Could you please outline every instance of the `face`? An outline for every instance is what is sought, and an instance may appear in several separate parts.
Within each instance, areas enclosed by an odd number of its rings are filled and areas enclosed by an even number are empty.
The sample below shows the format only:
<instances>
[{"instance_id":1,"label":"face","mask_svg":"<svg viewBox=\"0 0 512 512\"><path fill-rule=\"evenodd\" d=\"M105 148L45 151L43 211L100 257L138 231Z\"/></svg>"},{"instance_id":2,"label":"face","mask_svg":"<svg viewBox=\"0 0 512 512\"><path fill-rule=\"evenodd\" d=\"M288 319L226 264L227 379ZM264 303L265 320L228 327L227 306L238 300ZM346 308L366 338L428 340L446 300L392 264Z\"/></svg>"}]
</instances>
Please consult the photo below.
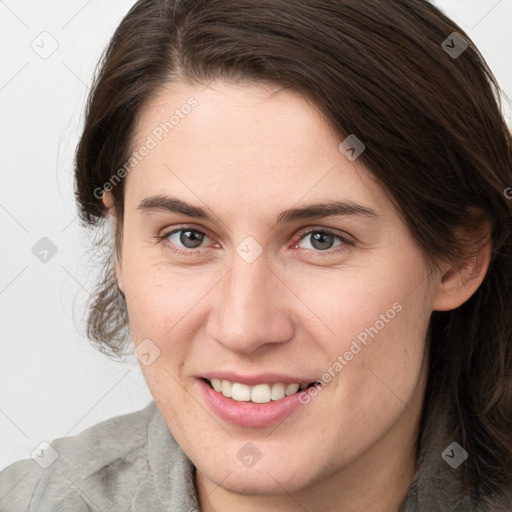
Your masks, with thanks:
<instances>
[{"instance_id":1,"label":"face","mask_svg":"<svg viewBox=\"0 0 512 512\"><path fill-rule=\"evenodd\" d=\"M316 108L297 93L253 85L237 86L219 82L202 89L184 85L163 90L145 107L136 127L133 150L138 152L137 163L127 175L121 251L117 270L119 283L126 296L132 339L147 355L141 366L150 390L176 440L206 480L237 493L270 494L305 489L357 465L372 453L387 453L416 425L421 408L425 369L425 337L430 316L432 296L429 271L422 252L380 184L358 159L350 160L337 148L343 139L336 135ZM298 394L294 384L314 384ZM228 397L210 387L205 378L224 391Z\"/></svg>"}]
</instances>

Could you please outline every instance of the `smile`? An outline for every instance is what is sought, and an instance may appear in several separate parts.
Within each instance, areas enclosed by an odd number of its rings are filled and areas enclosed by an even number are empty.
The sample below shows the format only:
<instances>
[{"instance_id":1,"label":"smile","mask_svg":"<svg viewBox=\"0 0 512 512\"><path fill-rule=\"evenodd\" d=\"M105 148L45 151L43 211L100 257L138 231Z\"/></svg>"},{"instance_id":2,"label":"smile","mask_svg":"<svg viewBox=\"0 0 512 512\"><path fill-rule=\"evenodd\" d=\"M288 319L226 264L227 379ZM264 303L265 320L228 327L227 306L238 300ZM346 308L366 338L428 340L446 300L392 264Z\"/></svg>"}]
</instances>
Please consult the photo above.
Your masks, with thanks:
<instances>
[{"instance_id":1,"label":"smile","mask_svg":"<svg viewBox=\"0 0 512 512\"><path fill-rule=\"evenodd\" d=\"M276 383L270 384L264 383L251 386L242 383L223 380L216 378L204 379L215 391L221 394L225 397L241 402L266 403L273 401L277 401L294 394L315 384L315 382L309 383L291 383L287 384L281 383Z\"/></svg>"}]
</instances>

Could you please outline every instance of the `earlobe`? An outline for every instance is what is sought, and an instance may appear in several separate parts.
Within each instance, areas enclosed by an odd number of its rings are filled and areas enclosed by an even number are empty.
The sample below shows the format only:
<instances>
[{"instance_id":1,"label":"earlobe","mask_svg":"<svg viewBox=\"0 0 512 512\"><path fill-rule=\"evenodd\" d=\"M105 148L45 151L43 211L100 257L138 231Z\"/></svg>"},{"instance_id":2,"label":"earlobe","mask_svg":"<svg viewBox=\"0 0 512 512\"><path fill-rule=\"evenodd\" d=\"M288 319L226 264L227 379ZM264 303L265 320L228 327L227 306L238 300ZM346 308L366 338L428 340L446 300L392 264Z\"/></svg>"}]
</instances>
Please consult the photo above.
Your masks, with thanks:
<instances>
[{"instance_id":1,"label":"earlobe","mask_svg":"<svg viewBox=\"0 0 512 512\"><path fill-rule=\"evenodd\" d=\"M471 256L459 261L443 271L439 281L436 286L436 291L433 298L432 307L433 311L447 311L455 309L468 300L476 291L484 279L490 263L492 245L490 239L487 239L485 245L481 246L476 253Z\"/></svg>"},{"instance_id":2,"label":"earlobe","mask_svg":"<svg viewBox=\"0 0 512 512\"><path fill-rule=\"evenodd\" d=\"M113 205L113 197L111 192L109 191L103 191L102 200L102 202L105 207L109 212L109 214L111 213Z\"/></svg>"}]
</instances>

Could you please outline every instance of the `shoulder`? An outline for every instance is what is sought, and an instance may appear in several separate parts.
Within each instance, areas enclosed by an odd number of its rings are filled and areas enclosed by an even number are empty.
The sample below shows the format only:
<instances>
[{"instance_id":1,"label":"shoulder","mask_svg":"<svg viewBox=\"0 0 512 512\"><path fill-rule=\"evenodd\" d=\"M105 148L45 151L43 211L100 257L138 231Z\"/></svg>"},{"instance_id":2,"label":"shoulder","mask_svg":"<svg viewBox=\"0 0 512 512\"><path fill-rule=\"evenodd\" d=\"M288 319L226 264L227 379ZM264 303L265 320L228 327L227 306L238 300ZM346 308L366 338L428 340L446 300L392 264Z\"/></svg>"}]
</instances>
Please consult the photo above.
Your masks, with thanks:
<instances>
[{"instance_id":1,"label":"shoulder","mask_svg":"<svg viewBox=\"0 0 512 512\"><path fill-rule=\"evenodd\" d=\"M97 424L74 436L56 439L42 446L40 452L34 454L34 459L19 460L6 468L0 473L0 511L5 512L73 510L79 512L94 509L89 505L100 506L99 502L109 501L109 496L122 495L119 491L122 487L130 488L147 473L147 464L145 452L149 424L157 412L156 403L152 402L142 410L112 418ZM113 502L108 510L118 510Z\"/></svg>"}]
</instances>

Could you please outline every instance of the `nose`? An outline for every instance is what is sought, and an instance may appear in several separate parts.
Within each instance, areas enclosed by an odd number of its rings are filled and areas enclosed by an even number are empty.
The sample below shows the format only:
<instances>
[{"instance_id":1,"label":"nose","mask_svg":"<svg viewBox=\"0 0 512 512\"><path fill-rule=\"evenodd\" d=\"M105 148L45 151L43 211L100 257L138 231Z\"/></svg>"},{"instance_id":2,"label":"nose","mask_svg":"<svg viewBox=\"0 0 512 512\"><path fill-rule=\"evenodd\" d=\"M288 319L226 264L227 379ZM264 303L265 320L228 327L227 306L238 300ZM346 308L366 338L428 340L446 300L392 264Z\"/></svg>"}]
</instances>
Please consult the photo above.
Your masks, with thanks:
<instances>
[{"instance_id":1,"label":"nose","mask_svg":"<svg viewBox=\"0 0 512 512\"><path fill-rule=\"evenodd\" d=\"M292 338L295 330L292 314L293 294L269 265L263 254L250 264L235 254L232 267L225 278L221 280L216 288L216 292L212 297L214 304L208 320L207 332L214 339L232 352L251 354L263 345L283 343Z\"/></svg>"}]
</instances>

